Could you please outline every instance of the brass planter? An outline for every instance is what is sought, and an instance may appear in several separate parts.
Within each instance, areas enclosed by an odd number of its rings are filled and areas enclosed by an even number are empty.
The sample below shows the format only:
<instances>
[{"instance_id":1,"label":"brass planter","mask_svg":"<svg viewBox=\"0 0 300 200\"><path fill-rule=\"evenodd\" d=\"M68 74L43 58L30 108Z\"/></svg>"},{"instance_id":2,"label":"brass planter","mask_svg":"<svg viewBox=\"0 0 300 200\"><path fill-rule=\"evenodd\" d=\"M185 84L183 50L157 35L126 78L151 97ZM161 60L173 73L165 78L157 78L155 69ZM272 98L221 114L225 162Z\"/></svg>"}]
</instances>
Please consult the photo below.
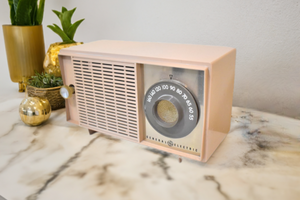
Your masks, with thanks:
<instances>
[{"instance_id":1,"label":"brass planter","mask_svg":"<svg viewBox=\"0 0 300 200\"><path fill-rule=\"evenodd\" d=\"M40 73L43 71L43 62L45 55L45 49L43 31L42 25L34 26L21 26L3 25L3 31L5 43L7 58L11 81L19 83L19 92L25 92L25 87L24 82L33 75L36 71Z\"/></svg>"}]
</instances>

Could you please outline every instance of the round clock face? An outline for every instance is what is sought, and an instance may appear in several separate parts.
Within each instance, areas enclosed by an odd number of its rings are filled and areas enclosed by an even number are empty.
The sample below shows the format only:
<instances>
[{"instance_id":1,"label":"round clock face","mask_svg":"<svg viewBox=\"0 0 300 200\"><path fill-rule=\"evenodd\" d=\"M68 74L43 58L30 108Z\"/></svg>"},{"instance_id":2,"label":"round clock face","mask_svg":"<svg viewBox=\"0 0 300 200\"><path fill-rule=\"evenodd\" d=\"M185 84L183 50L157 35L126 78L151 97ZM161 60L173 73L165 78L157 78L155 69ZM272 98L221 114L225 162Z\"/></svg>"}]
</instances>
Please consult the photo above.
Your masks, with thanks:
<instances>
[{"instance_id":1,"label":"round clock face","mask_svg":"<svg viewBox=\"0 0 300 200\"><path fill-rule=\"evenodd\" d=\"M144 108L147 119L153 128L158 132L163 135L167 137L174 138L181 138L186 136L196 127L199 117L199 108L193 96L185 86L179 82L171 80L157 82L149 88L145 95L144 102Z\"/></svg>"}]
</instances>

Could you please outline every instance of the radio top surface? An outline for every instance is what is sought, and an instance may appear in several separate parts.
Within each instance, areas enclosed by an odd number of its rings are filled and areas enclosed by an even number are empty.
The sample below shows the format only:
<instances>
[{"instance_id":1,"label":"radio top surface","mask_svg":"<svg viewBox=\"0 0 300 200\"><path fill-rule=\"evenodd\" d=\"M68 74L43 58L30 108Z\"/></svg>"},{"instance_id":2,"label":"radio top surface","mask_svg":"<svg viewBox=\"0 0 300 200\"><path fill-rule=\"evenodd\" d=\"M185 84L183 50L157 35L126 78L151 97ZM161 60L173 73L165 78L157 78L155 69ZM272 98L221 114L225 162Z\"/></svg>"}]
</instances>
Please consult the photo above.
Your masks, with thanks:
<instances>
[{"instance_id":1,"label":"radio top surface","mask_svg":"<svg viewBox=\"0 0 300 200\"><path fill-rule=\"evenodd\" d=\"M69 55L74 53L89 54L91 53L96 54L109 54L140 57L182 61L204 63L211 63L219 59L235 49L230 47L214 46L203 45L185 44L158 43L148 42L142 42L120 41L101 40L85 44L64 49L60 50L60 55Z\"/></svg>"}]
</instances>

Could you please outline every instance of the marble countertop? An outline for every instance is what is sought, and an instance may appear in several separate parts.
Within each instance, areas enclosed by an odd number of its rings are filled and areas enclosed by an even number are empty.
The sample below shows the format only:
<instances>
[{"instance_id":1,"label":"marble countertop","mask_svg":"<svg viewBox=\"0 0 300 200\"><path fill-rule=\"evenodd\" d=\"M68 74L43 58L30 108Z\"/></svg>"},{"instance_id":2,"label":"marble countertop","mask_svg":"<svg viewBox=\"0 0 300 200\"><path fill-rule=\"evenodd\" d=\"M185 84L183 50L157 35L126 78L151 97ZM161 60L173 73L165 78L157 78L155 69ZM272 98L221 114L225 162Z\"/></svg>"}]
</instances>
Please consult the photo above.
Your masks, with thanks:
<instances>
[{"instance_id":1,"label":"marble countertop","mask_svg":"<svg viewBox=\"0 0 300 200\"><path fill-rule=\"evenodd\" d=\"M148 199L197 200L202 199L227 200L264 199L269 200L300 199L300 121L294 119L237 107L233 107L231 130L226 138L207 163L202 163L184 158L182 163L178 163L178 156L159 151L134 143L117 139L98 133L90 136L87 130L67 122L65 118L65 108L52 112L50 119L42 125L37 127L31 127L24 124L19 118L18 109L20 103L25 95L16 93L0 96L0 197L9 200L67 200L130 199Z\"/></svg>"}]
</instances>

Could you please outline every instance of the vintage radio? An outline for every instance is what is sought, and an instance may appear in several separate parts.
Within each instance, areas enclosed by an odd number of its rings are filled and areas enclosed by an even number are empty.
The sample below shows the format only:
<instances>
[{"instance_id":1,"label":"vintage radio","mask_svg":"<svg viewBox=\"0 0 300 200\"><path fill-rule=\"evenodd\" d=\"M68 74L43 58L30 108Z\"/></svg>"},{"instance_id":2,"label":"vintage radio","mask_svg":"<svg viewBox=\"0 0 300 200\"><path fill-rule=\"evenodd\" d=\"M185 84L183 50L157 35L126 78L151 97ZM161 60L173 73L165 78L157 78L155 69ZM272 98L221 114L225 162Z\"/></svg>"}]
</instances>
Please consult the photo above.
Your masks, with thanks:
<instances>
[{"instance_id":1,"label":"vintage radio","mask_svg":"<svg viewBox=\"0 0 300 200\"><path fill-rule=\"evenodd\" d=\"M236 49L227 47L158 43L118 41L98 41L60 50L59 57L60 65L65 86L61 90L61 94L66 99L66 106L67 120L73 123L88 129L90 133L99 132L139 143L154 148L196 160L206 162L222 141L230 129L232 101L234 82L234 74Z\"/></svg>"}]
</instances>

